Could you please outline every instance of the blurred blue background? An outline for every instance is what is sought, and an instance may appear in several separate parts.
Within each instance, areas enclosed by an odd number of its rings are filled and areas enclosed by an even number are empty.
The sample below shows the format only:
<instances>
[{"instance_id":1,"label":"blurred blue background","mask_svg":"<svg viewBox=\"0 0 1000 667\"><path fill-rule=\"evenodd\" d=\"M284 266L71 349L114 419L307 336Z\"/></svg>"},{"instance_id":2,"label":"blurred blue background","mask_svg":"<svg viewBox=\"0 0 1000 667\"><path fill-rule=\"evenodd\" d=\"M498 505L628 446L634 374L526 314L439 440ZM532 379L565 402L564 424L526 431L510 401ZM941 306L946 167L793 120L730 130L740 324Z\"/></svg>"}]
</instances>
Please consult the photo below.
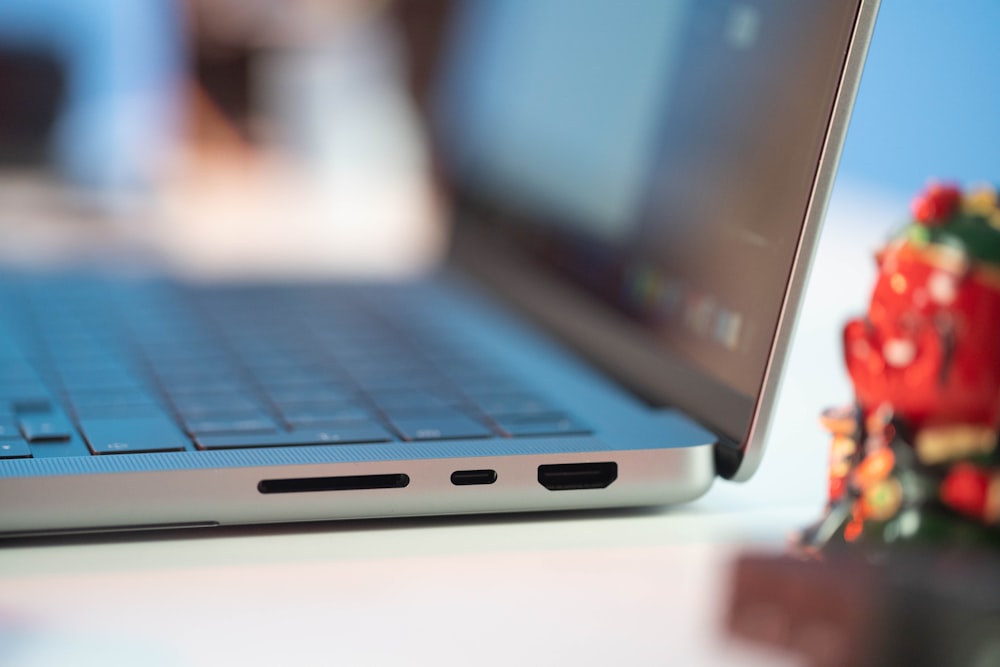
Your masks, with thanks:
<instances>
[{"instance_id":1,"label":"blurred blue background","mask_svg":"<svg viewBox=\"0 0 1000 667\"><path fill-rule=\"evenodd\" d=\"M1000 48L996 47L1000 25L1000 0L883 0L841 163L839 178L888 190L895 195L912 196L932 177L969 184L980 182L1000 183Z\"/></svg>"}]
</instances>

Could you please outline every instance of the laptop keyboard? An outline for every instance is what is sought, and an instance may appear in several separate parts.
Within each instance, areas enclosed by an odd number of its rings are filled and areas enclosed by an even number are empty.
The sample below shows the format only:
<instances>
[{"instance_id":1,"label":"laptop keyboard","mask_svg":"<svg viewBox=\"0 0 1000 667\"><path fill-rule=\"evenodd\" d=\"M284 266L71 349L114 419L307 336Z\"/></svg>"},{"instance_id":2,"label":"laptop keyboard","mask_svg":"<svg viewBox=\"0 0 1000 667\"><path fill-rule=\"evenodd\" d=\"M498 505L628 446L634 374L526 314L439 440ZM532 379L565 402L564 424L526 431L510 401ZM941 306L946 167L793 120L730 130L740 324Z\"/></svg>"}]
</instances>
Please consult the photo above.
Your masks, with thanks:
<instances>
[{"instance_id":1,"label":"laptop keyboard","mask_svg":"<svg viewBox=\"0 0 1000 667\"><path fill-rule=\"evenodd\" d=\"M78 455L123 455L140 453L301 446L574 435L589 432L582 423L423 314L402 288L341 287L193 288L158 282L118 284L88 279L40 278L0 292L4 320L0 328L0 458Z\"/></svg>"}]
</instances>

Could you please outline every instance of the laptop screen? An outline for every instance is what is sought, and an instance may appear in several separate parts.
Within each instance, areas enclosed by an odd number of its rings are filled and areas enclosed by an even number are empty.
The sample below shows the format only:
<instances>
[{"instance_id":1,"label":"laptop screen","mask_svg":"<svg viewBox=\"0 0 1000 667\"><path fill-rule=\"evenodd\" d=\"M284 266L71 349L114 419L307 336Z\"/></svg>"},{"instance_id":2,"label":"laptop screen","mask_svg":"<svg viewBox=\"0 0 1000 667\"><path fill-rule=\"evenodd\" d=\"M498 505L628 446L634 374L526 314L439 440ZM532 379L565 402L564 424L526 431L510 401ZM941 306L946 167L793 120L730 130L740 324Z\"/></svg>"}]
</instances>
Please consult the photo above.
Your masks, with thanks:
<instances>
[{"instance_id":1,"label":"laptop screen","mask_svg":"<svg viewBox=\"0 0 1000 667\"><path fill-rule=\"evenodd\" d=\"M751 397L760 389L855 15L854 3L795 3L761 0L674 1L509 0L464 4L458 13L446 60L446 75L438 100L438 126L450 177L467 196L501 214L490 219L542 261L645 329L672 354L740 394Z\"/></svg>"}]
</instances>

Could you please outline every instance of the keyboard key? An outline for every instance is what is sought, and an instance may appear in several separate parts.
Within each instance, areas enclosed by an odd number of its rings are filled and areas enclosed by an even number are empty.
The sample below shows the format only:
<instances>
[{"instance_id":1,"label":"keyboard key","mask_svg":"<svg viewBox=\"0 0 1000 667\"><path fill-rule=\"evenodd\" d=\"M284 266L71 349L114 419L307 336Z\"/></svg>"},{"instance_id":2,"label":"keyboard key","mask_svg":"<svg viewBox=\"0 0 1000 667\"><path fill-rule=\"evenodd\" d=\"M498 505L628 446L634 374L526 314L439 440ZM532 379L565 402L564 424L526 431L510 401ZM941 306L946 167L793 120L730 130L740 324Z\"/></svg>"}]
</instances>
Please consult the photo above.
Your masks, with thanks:
<instances>
[{"instance_id":1,"label":"keyboard key","mask_svg":"<svg viewBox=\"0 0 1000 667\"><path fill-rule=\"evenodd\" d=\"M21 436L18 424L12 419L5 419L0 419L0 439L15 438L20 438Z\"/></svg>"},{"instance_id":2,"label":"keyboard key","mask_svg":"<svg viewBox=\"0 0 1000 667\"><path fill-rule=\"evenodd\" d=\"M76 409L129 406L141 406L156 405L156 400L149 393L139 390L108 390L104 391L68 392L69 403Z\"/></svg>"},{"instance_id":3,"label":"keyboard key","mask_svg":"<svg viewBox=\"0 0 1000 667\"><path fill-rule=\"evenodd\" d=\"M6 396L0 397L0 403L5 407L7 412L23 413L40 412L49 412L52 408L52 400L50 394L42 388L38 390L29 392L23 391L12 391Z\"/></svg>"},{"instance_id":4,"label":"keyboard key","mask_svg":"<svg viewBox=\"0 0 1000 667\"><path fill-rule=\"evenodd\" d=\"M351 375L364 385L370 382L377 382L382 384L389 383L398 378L418 378L425 381L440 382L439 374L431 367L407 357L402 359L375 359L365 364L348 364L348 369Z\"/></svg>"},{"instance_id":5,"label":"keyboard key","mask_svg":"<svg viewBox=\"0 0 1000 667\"><path fill-rule=\"evenodd\" d=\"M112 373L113 374L97 374L63 379L63 386L69 393L85 393L91 391L143 391L143 387L137 378L129 375Z\"/></svg>"},{"instance_id":6,"label":"keyboard key","mask_svg":"<svg viewBox=\"0 0 1000 667\"><path fill-rule=\"evenodd\" d=\"M478 408L488 415L495 417L510 415L537 415L558 413L559 411L550 404L535 396L528 394L503 395L478 397L475 402Z\"/></svg>"},{"instance_id":7,"label":"keyboard key","mask_svg":"<svg viewBox=\"0 0 1000 667\"><path fill-rule=\"evenodd\" d=\"M19 359L2 359L0 362L0 385L5 387L13 385L28 383L32 383L37 381L37 374L34 369L26 363Z\"/></svg>"},{"instance_id":8,"label":"keyboard key","mask_svg":"<svg viewBox=\"0 0 1000 667\"><path fill-rule=\"evenodd\" d=\"M33 414L19 417L19 428L24 438L30 442L69 440L75 430L70 422L63 416L59 414Z\"/></svg>"},{"instance_id":9,"label":"keyboard key","mask_svg":"<svg viewBox=\"0 0 1000 667\"><path fill-rule=\"evenodd\" d=\"M593 431L567 415L543 415L527 418L520 418L498 419L498 424L505 433L515 437L567 435L577 435L588 434Z\"/></svg>"},{"instance_id":10,"label":"keyboard key","mask_svg":"<svg viewBox=\"0 0 1000 667\"><path fill-rule=\"evenodd\" d=\"M111 454L184 450L190 441L173 422L164 416L158 416L129 418L94 418L81 420L81 429L90 448L95 454Z\"/></svg>"},{"instance_id":11,"label":"keyboard key","mask_svg":"<svg viewBox=\"0 0 1000 667\"><path fill-rule=\"evenodd\" d=\"M148 392L141 390L113 390L67 393L67 401L78 417L145 416L155 415L160 411L159 402Z\"/></svg>"},{"instance_id":12,"label":"keyboard key","mask_svg":"<svg viewBox=\"0 0 1000 667\"><path fill-rule=\"evenodd\" d=\"M356 397L356 391L345 387L333 387L323 383L311 385L307 384L288 385L271 388L268 392L269 397L278 405L301 403L330 402L337 401L350 401Z\"/></svg>"},{"instance_id":13,"label":"keyboard key","mask_svg":"<svg viewBox=\"0 0 1000 667\"><path fill-rule=\"evenodd\" d=\"M196 399L186 395L183 399L175 398L173 402L178 412L187 420L213 419L217 416L267 416L266 412L257 400L236 395L232 396L199 395Z\"/></svg>"},{"instance_id":14,"label":"keyboard key","mask_svg":"<svg viewBox=\"0 0 1000 667\"><path fill-rule=\"evenodd\" d=\"M197 381L185 380L176 380L169 383L164 383L164 388L169 395L174 398L184 395L204 395L207 391L222 395L239 393L245 390L245 384L239 380L223 377L218 378L209 378Z\"/></svg>"},{"instance_id":15,"label":"keyboard key","mask_svg":"<svg viewBox=\"0 0 1000 667\"><path fill-rule=\"evenodd\" d=\"M282 413L283 418L290 423L298 425L316 422L329 422L367 420L372 417L370 411L362 406L357 404L345 403L347 404L313 405L306 404L283 408Z\"/></svg>"},{"instance_id":16,"label":"keyboard key","mask_svg":"<svg viewBox=\"0 0 1000 667\"><path fill-rule=\"evenodd\" d=\"M385 442L393 439L387 431L379 426L368 422L346 422L339 425L332 425L321 430L297 431L289 433L266 434L214 435L198 436L195 440L197 446L202 449L230 449L291 446L305 446Z\"/></svg>"},{"instance_id":17,"label":"keyboard key","mask_svg":"<svg viewBox=\"0 0 1000 667\"><path fill-rule=\"evenodd\" d=\"M279 431L278 425L272 419L265 417L253 417L241 419L222 419L187 421L186 426L187 432L198 435L236 433L270 433Z\"/></svg>"},{"instance_id":18,"label":"keyboard key","mask_svg":"<svg viewBox=\"0 0 1000 667\"><path fill-rule=\"evenodd\" d=\"M382 377L371 377L357 380L366 389L374 392L393 391L399 390L440 392L446 387L440 378L432 376L416 376L394 375L390 374Z\"/></svg>"},{"instance_id":19,"label":"keyboard key","mask_svg":"<svg viewBox=\"0 0 1000 667\"><path fill-rule=\"evenodd\" d=\"M335 384L340 380L328 373L318 370L301 369L287 370L279 370L257 371L255 375L260 385L270 390L283 387L310 386L322 386Z\"/></svg>"},{"instance_id":20,"label":"keyboard key","mask_svg":"<svg viewBox=\"0 0 1000 667\"><path fill-rule=\"evenodd\" d=\"M399 392L384 393L373 396L372 399L380 409L390 414L401 414L432 410L447 409L456 403L458 399L452 399L431 393Z\"/></svg>"},{"instance_id":21,"label":"keyboard key","mask_svg":"<svg viewBox=\"0 0 1000 667\"><path fill-rule=\"evenodd\" d=\"M392 423L397 432L407 440L413 441L428 440L474 438L488 438L494 435L486 426L475 421L468 417L456 412L449 412L438 415L418 415L392 418Z\"/></svg>"},{"instance_id":22,"label":"keyboard key","mask_svg":"<svg viewBox=\"0 0 1000 667\"><path fill-rule=\"evenodd\" d=\"M511 380L472 380L468 379L458 380L456 378L455 383L465 395L476 398L481 397L489 397L501 395L511 395L528 393L526 387L521 383Z\"/></svg>"},{"instance_id":23,"label":"keyboard key","mask_svg":"<svg viewBox=\"0 0 1000 667\"><path fill-rule=\"evenodd\" d=\"M49 393L39 380L32 380L0 384L0 400L15 402L28 402L49 399Z\"/></svg>"},{"instance_id":24,"label":"keyboard key","mask_svg":"<svg viewBox=\"0 0 1000 667\"><path fill-rule=\"evenodd\" d=\"M26 442L20 439L5 439L0 441L0 459L25 458L30 458L32 454Z\"/></svg>"},{"instance_id":25,"label":"keyboard key","mask_svg":"<svg viewBox=\"0 0 1000 667\"><path fill-rule=\"evenodd\" d=\"M162 414L162 408L158 405L150 403L142 405L99 405L75 407L73 411L78 419L93 418L108 418L115 417L119 418L156 416Z\"/></svg>"},{"instance_id":26,"label":"keyboard key","mask_svg":"<svg viewBox=\"0 0 1000 667\"><path fill-rule=\"evenodd\" d=\"M170 397L173 404L180 408L207 406L217 406L225 408L249 408L255 407L260 403L253 393L244 385L239 385L240 390L232 392L220 392L209 386L203 388L199 391L186 391L181 394Z\"/></svg>"}]
</instances>

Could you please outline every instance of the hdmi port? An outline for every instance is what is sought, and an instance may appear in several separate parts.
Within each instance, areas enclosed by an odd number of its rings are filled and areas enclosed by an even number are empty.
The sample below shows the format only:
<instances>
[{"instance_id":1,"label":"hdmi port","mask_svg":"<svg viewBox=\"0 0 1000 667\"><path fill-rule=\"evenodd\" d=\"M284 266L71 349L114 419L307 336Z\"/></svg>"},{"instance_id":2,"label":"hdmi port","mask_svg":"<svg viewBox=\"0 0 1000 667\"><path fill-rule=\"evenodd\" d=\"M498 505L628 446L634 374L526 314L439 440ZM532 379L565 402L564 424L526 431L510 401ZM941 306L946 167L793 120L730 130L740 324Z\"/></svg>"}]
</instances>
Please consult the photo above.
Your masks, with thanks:
<instances>
[{"instance_id":1,"label":"hdmi port","mask_svg":"<svg viewBox=\"0 0 1000 667\"><path fill-rule=\"evenodd\" d=\"M617 479L617 463L613 462L553 464L538 466L538 482L546 488L552 491L583 489L596 489L605 488Z\"/></svg>"}]
</instances>

